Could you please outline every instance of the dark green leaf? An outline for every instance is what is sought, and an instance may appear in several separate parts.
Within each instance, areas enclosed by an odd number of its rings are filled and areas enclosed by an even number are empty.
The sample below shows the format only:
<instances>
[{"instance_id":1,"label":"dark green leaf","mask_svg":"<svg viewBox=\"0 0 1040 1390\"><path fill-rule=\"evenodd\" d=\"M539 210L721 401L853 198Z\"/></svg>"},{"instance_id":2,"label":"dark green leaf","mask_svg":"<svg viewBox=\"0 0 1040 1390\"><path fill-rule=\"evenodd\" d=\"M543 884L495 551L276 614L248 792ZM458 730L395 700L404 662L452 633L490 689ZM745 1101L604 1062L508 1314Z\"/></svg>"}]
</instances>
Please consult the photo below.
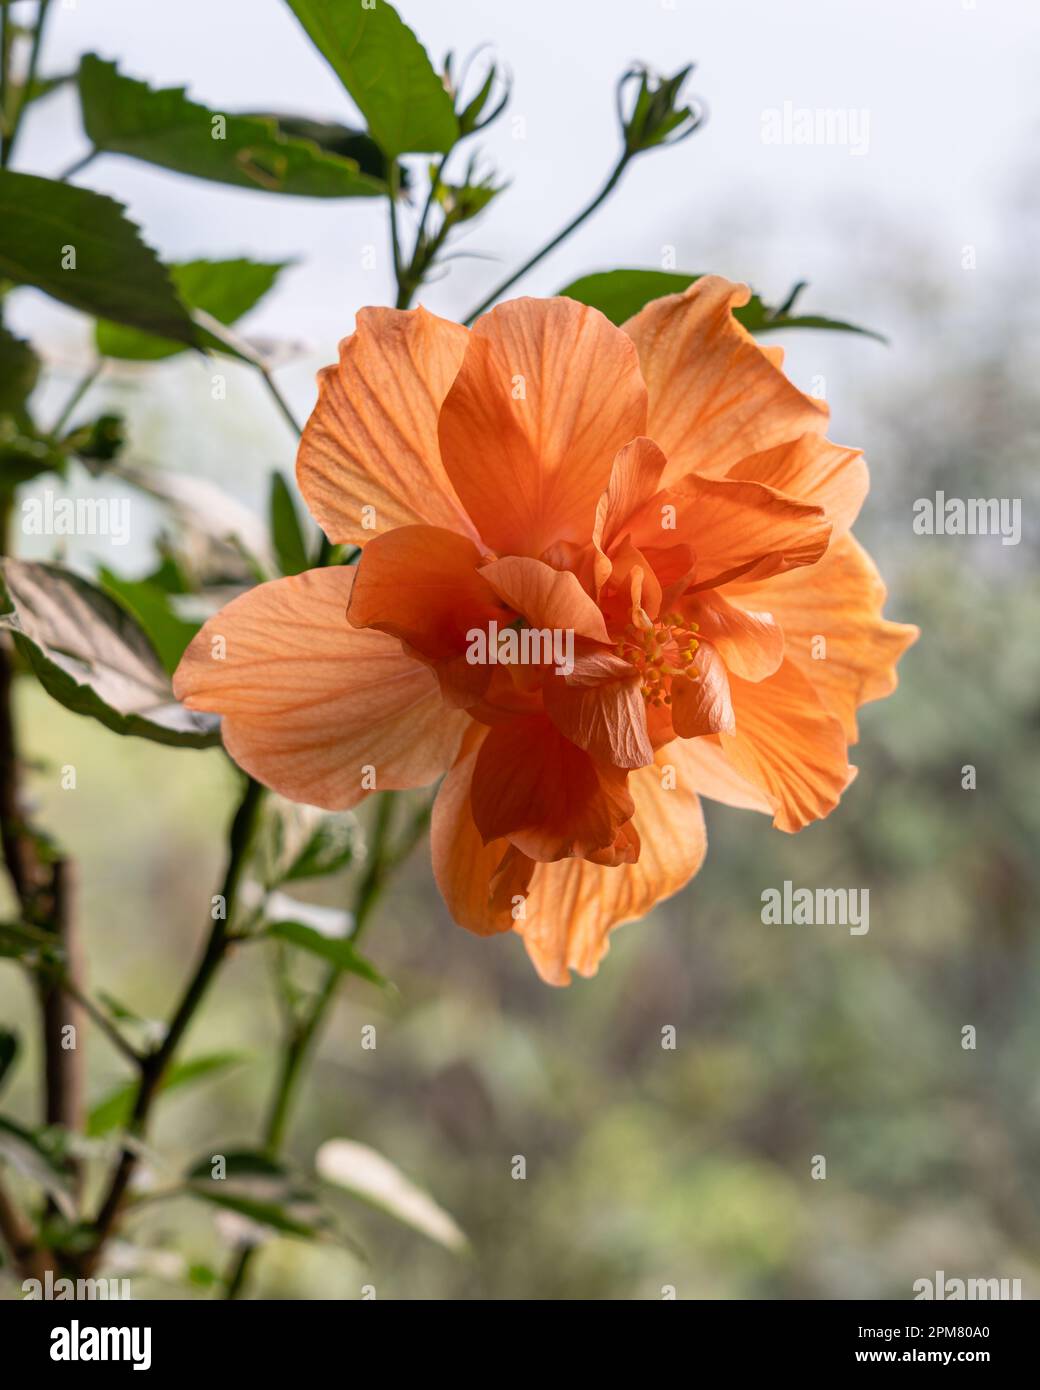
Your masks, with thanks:
<instances>
[{"instance_id":1,"label":"dark green leaf","mask_svg":"<svg viewBox=\"0 0 1040 1390\"><path fill-rule=\"evenodd\" d=\"M116 733L133 735L176 746L207 747L220 741L216 720L185 709L174 697L169 678L142 629L114 600L86 581L57 567L7 559L1 562L8 611L0 614L0 627L13 632L17 644L45 689L69 710L95 718Z\"/></svg>"},{"instance_id":2,"label":"dark green leaf","mask_svg":"<svg viewBox=\"0 0 1040 1390\"><path fill-rule=\"evenodd\" d=\"M291 9L355 102L366 121L371 134L388 157L393 158L405 153L428 152L447 153L459 138L459 129L451 98L418 39L385 0L369 10L355 0L288 0Z\"/></svg>"},{"instance_id":3,"label":"dark green leaf","mask_svg":"<svg viewBox=\"0 0 1040 1390\"><path fill-rule=\"evenodd\" d=\"M310 1240L317 1240L326 1236L321 1224L299 1219L279 1203L245 1196L223 1188L221 1184L211 1182L205 1186L193 1182L188 1189L190 1193L235 1213L261 1225L267 1226L283 1234Z\"/></svg>"},{"instance_id":4,"label":"dark green leaf","mask_svg":"<svg viewBox=\"0 0 1040 1390\"><path fill-rule=\"evenodd\" d=\"M598 309L615 324L621 325L652 300L670 294L682 292L699 277L655 270L617 270L584 276L559 290L558 294Z\"/></svg>"},{"instance_id":5,"label":"dark green leaf","mask_svg":"<svg viewBox=\"0 0 1040 1390\"><path fill-rule=\"evenodd\" d=\"M311 141L324 151L355 161L362 172L385 183L387 176L387 160L377 144L367 132L337 122L316 120L310 117L274 112L248 113L258 119L275 122L279 130L286 136ZM403 190L408 187L407 170L401 169L400 185Z\"/></svg>"},{"instance_id":6,"label":"dark green leaf","mask_svg":"<svg viewBox=\"0 0 1040 1390\"><path fill-rule=\"evenodd\" d=\"M156 254L141 240L137 226L125 216L122 204L90 190L32 175L4 170L0 172L0 224L4 228L0 249L0 278L39 288L60 301L97 317L103 317L191 345L197 343L198 331L178 299L166 271Z\"/></svg>"},{"instance_id":7,"label":"dark green leaf","mask_svg":"<svg viewBox=\"0 0 1040 1390\"><path fill-rule=\"evenodd\" d=\"M158 585L147 580L128 580L103 567L98 573L103 587L140 625L152 643L167 673L173 674L187 646L199 629L200 625L181 618L172 607L168 593Z\"/></svg>"},{"instance_id":8,"label":"dark green leaf","mask_svg":"<svg viewBox=\"0 0 1040 1390\"><path fill-rule=\"evenodd\" d=\"M61 448L65 453L73 454L88 465L110 463L119 456L126 444L125 422L123 417L110 413L104 413L94 419L78 426L61 439Z\"/></svg>"},{"instance_id":9,"label":"dark green leaf","mask_svg":"<svg viewBox=\"0 0 1040 1390\"><path fill-rule=\"evenodd\" d=\"M684 292L701 275L651 270L626 269L593 274L580 278L559 291L560 295L597 308L616 324L621 325L651 301L662 296ZM757 334L789 328L815 328L855 333L885 342L881 334L845 322L816 315L795 315L771 309L755 294L746 305L734 310L734 317L752 333ZM794 298L789 295L786 304L791 304Z\"/></svg>"},{"instance_id":10,"label":"dark green leaf","mask_svg":"<svg viewBox=\"0 0 1040 1390\"><path fill-rule=\"evenodd\" d=\"M312 142L284 137L273 121L216 111L189 100L183 88L156 89L119 73L115 64L88 53L80 60L79 89L85 131L98 150L126 154L186 175L257 190L312 197L352 197L385 195L385 185L361 172L354 161L324 152Z\"/></svg>"},{"instance_id":11,"label":"dark green leaf","mask_svg":"<svg viewBox=\"0 0 1040 1390\"><path fill-rule=\"evenodd\" d=\"M286 1234L312 1239L322 1238L327 1234L328 1218L322 1211L312 1190L298 1181L285 1165L258 1150L223 1150L219 1148L195 1162L186 1173L187 1192ZM214 1160L219 1157L222 1161L219 1176L214 1174Z\"/></svg>"},{"instance_id":12,"label":"dark green leaf","mask_svg":"<svg viewBox=\"0 0 1040 1390\"><path fill-rule=\"evenodd\" d=\"M17 338L0 324L0 413L20 411L36 385L40 368L40 362L30 344Z\"/></svg>"},{"instance_id":13,"label":"dark green leaf","mask_svg":"<svg viewBox=\"0 0 1040 1390\"><path fill-rule=\"evenodd\" d=\"M87 1119L86 1132L89 1137L96 1137L125 1126L129 1121L137 1088L133 1082L114 1089L92 1108ZM239 1065L248 1059L242 1054L225 1052L204 1055L175 1065L168 1071L160 1088L163 1094L190 1085L230 1066Z\"/></svg>"},{"instance_id":14,"label":"dark green leaf","mask_svg":"<svg viewBox=\"0 0 1040 1390\"><path fill-rule=\"evenodd\" d=\"M388 983L374 967L360 955L348 939L341 937L328 937L311 927L295 921L279 921L266 928L267 934L320 957L336 966L339 970L356 975L380 987L386 987Z\"/></svg>"},{"instance_id":15,"label":"dark green leaf","mask_svg":"<svg viewBox=\"0 0 1040 1390\"><path fill-rule=\"evenodd\" d=\"M16 1033L5 1028L0 1030L0 1089L3 1084L6 1076L16 1060L19 1049L19 1039Z\"/></svg>"},{"instance_id":16,"label":"dark green leaf","mask_svg":"<svg viewBox=\"0 0 1040 1390\"><path fill-rule=\"evenodd\" d=\"M306 542L291 492L282 475L276 471L271 474L269 506L269 519L272 539L280 570L283 575L295 575L308 568L310 564Z\"/></svg>"},{"instance_id":17,"label":"dark green leaf","mask_svg":"<svg viewBox=\"0 0 1040 1390\"><path fill-rule=\"evenodd\" d=\"M42 473L50 471L63 473L69 460L62 449L27 426L20 426L12 415L0 416L0 493L8 492Z\"/></svg>"},{"instance_id":18,"label":"dark green leaf","mask_svg":"<svg viewBox=\"0 0 1040 1390\"><path fill-rule=\"evenodd\" d=\"M257 1150L235 1150L225 1152L219 1151L224 1161L223 1169L225 1176L218 1180L233 1182L239 1179L269 1181L283 1183L287 1181L288 1173L284 1165ZM190 1181L196 1180L217 1181L213 1177L213 1159L217 1155L201 1158L191 1166L185 1176Z\"/></svg>"},{"instance_id":19,"label":"dark green leaf","mask_svg":"<svg viewBox=\"0 0 1040 1390\"><path fill-rule=\"evenodd\" d=\"M233 324L256 304L271 288L286 263L258 263L243 258L217 262L202 260L169 265L168 270L181 300L190 310L201 309L223 324ZM100 355L131 360L160 360L185 350L182 344L159 338L101 319L95 329L96 346ZM200 345L212 351L227 351L220 340L213 335L199 330Z\"/></svg>"}]
</instances>

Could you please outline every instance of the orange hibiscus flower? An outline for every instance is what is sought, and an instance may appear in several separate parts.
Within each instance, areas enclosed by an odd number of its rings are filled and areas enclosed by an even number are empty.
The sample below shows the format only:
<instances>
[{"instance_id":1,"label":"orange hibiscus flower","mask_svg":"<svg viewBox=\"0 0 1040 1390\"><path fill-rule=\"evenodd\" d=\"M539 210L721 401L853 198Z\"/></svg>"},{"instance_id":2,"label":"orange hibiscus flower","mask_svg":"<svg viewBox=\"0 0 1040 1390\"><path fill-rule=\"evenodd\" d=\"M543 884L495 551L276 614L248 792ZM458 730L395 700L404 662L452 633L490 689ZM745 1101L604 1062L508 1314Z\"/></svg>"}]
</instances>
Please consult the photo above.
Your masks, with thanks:
<instances>
[{"instance_id":1,"label":"orange hibiscus flower","mask_svg":"<svg viewBox=\"0 0 1040 1390\"><path fill-rule=\"evenodd\" d=\"M455 920L478 934L517 929L540 975L552 984L595 972L613 926L641 916L697 873L707 847L699 795L771 814L777 827L792 832L833 810L853 774L847 758L858 706L895 688L895 663L917 630L881 619L885 590L872 562L848 531L869 486L860 453L826 440L827 407L797 390L782 373L780 351L760 348L730 312L748 300L746 288L706 276L684 293L654 301L619 330L595 310L566 299L509 301L465 329L421 310L367 309L320 381L319 399L300 443L296 478L312 513L331 541L364 547L358 566L322 568L255 587L209 621L186 651L174 685L188 707L222 713L225 748L247 772L292 799L336 810L355 805L368 791L419 787L446 773L433 809L432 852L435 877Z\"/></svg>"}]
</instances>

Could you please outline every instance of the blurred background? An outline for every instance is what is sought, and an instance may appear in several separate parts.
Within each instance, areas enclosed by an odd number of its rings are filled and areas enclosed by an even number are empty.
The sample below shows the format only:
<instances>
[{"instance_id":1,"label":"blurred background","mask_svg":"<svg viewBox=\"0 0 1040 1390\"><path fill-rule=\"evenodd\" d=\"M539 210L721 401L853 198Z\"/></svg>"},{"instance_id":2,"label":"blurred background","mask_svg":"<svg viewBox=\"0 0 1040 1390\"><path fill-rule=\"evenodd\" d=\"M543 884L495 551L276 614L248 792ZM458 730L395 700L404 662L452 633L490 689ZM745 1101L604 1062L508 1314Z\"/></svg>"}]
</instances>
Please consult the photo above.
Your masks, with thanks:
<instances>
[{"instance_id":1,"label":"blurred background","mask_svg":"<svg viewBox=\"0 0 1040 1390\"><path fill-rule=\"evenodd\" d=\"M873 488L857 529L890 584L889 616L922 626L891 700L863 711L858 779L830 820L788 838L754 815L708 804L709 859L692 886L641 923L620 928L596 979L555 992L537 982L517 938L475 939L451 924L432 883L425 844L408 862L370 928L365 951L400 993L348 981L301 1098L290 1151L304 1168L330 1135L374 1145L435 1196L471 1238L465 1259L344 1198L342 1213L368 1258L275 1238L254 1265L254 1292L282 1298L357 1298L365 1283L387 1298L659 1298L667 1285L681 1298L910 1298L916 1278L1020 1277L1027 1299L1040 1291L1040 948L1035 928L1040 836L1040 590L1036 568L1040 353L1036 304L1038 31L1030 4L959 0L742 3L451 0L435 7L403 2L399 8L435 59L489 42L516 79L510 112L481 140L488 160L513 185L470 230L465 245L498 261L463 260L419 298L436 312L459 318L593 193L616 155L613 81L637 58L670 72L689 59L711 120L680 148L643 157L603 212L517 288L548 295L590 270L663 265L744 279L775 304L799 278L811 282L799 307L871 326L891 342L812 332L781 336L793 380L830 401L833 439L866 448ZM91 982L149 1016L164 1016L205 932L235 780L219 751L187 752L116 737L22 682L19 708L41 820L78 859ZM236 256L296 261L243 329L292 345L278 379L301 417L314 402L313 378L361 307L391 294L383 204L266 198L103 156L78 181L120 198L165 258ZM64 72L90 49L157 85L183 84L219 109L279 109L349 121L349 100L281 4L83 0L53 9L44 69ZM292 473L293 439L251 371L227 364L228 399L211 400L208 367L183 357L157 367L112 369L90 396L129 417L133 459L207 477L261 512L272 466ZM169 1165L253 1143L274 1073L277 1014L268 968L257 947L230 962L194 1025L185 1053L240 1051L240 1065L162 1102L152 1141ZM225 1264L210 1208L184 1200L146 1205L125 1233L140 1248L134 1297L192 1297L179 1275ZM89 322L28 290L11 299L7 320L44 350L56 407L91 360ZM784 882L870 888L870 932L761 924L761 892ZM940 489L949 496L1022 498L1023 538L915 536L912 503ZM762 113L787 103L868 113L866 148L766 144ZM73 95L62 90L29 111L16 166L56 174L85 150ZM150 568L157 515L135 494L131 545L72 538L67 558L137 576ZM34 999L15 967L0 962L0 1017L33 1038ZM29 1048L7 1093L6 1109L32 1119L38 1059ZM124 1079L118 1058L96 1037L90 1050L93 1097ZM321 882L321 902L346 903L350 875ZM72 490L111 494L112 484L75 474ZM58 769L77 766L76 792L60 791ZM54 542L26 538L22 554L45 557ZM377 1050L360 1049L361 1027L375 1023ZM811 1178L814 1155L826 1156L826 1181ZM526 1180L510 1176L514 1155L526 1157ZM977 790L961 788L966 764L977 769Z\"/></svg>"}]
</instances>

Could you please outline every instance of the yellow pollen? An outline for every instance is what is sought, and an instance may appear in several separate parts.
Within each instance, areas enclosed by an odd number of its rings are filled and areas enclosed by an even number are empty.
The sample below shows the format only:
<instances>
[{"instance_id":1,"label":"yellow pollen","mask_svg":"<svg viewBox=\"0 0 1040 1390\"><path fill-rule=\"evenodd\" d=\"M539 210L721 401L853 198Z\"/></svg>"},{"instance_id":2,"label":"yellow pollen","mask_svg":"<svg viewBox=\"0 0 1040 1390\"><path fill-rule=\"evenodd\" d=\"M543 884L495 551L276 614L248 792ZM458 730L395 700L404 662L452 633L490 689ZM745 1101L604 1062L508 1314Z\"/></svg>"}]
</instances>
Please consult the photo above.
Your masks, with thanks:
<instances>
[{"instance_id":1,"label":"yellow pollen","mask_svg":"<svg viewBox=\"0 0 1040 1390\"><path fill-rule=\"evenodd\" d=\"M651 707L671 704L670 681L681 676L694 682L700 678L694 666L699 641L695 634L699 629L697 624L670 612L647 629L633 622L629 624L615 646L616 654L630 663L639 674L641 694Z\"/></svg>"}]
</instances>

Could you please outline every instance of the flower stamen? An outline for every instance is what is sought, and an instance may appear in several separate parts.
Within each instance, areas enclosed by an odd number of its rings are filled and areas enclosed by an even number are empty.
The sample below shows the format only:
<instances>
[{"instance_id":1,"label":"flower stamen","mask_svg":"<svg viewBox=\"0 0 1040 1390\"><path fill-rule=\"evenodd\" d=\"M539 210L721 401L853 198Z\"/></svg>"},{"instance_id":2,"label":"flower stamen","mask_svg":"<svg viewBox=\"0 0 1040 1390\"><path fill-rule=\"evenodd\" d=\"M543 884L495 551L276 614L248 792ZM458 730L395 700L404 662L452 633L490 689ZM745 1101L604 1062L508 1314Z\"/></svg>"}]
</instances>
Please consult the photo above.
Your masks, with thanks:
<instances>
[{"instance_id":1,"label":"flower stamen","mask_svg":"<svg viewBox=\"0 0 1040 1390\"><path fill-rule=\"evenodd\" d=\"M646 629L634 622L628 624L615 646L615 652L635 668L641 679L641 693L649 706L671 705L670 681L678 676L694 681L700 679L694 665L699 640L695 634L700 630L698 624L671 612Z\"/></svg>"}]
</instances>

